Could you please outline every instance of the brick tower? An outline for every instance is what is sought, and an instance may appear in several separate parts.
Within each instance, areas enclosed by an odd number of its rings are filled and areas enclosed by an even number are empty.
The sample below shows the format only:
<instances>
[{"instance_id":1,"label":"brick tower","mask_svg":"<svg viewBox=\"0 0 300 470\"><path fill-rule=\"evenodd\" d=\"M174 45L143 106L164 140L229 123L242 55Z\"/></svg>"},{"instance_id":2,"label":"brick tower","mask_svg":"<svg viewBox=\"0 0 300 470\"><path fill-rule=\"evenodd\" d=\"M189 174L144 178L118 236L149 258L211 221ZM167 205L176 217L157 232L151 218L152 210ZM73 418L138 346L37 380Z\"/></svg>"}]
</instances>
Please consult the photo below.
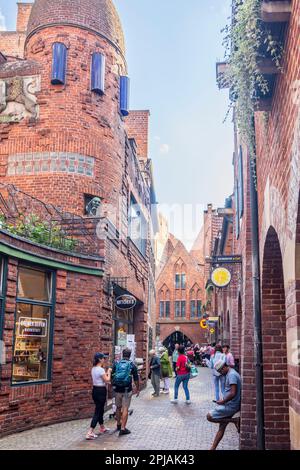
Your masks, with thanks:
<instances>
[{"instance_id":1,"label":"brick tower","mask_svg":"<svg viewBox=\"0 0 300 470\"><path fill-rule=\"evenodd\" d=\"M78 214L84 213L86 195L99 197L117 211L122 190L122 178L125 162L125 116L127 111L120 103L123 87L126 108L127 85L124 37L119 17L111 0L36 0L30 13L25 42L24 61L16 63L6 62L7 76L21 77L26 102L10 104L14 106L13 114L22 113L22 119L16 116L13 123L8 116L6 122L9 138L1 144L1 167L6 169L6 182L13 184L36 197ZM14 82L5 85L12 88L18 85L18 79L14 78Z\"/></svg>"}]
</instances>

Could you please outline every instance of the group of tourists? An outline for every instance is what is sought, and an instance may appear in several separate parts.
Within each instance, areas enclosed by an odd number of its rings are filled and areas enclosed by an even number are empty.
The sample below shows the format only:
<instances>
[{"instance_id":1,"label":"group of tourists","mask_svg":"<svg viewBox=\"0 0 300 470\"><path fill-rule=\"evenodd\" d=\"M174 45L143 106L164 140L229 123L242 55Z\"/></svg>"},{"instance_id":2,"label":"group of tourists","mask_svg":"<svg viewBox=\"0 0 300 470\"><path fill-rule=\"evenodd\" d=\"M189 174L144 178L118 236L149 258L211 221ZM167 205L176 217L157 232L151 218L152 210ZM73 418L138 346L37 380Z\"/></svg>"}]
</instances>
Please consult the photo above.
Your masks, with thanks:
<instances>
[{"instance_id":1,"label":"group of tourists","mask_svg":"<svg viewBox=\"0 0 300 470\"><path fill-rule=\"evenodd\" d=\"M95 353L92 371L93 388L92 395L95 406L95 410L90 429L86 436L86 440L94 440L100 435L110 431L104 424L103 418L105 405L107 398L107 384L112 384L115 400L117 425L115 431L119 432L119 436L130 434L130 430L126 427L133 391L133 382L135 383L136 393L138 397L140 389L138 370L135 364L130 359L132 350L125 348L122 354L122 360L114 363L112 369L105 366L107 356L102 353ZM228 423L233 422L239 432L239 418L236 414L240 411L241 393L241 377L235 369L235 362L232 354L229 345L209 344L202 351L205 355L206 366L212 369L212 373L215 391L215 408L207 414L208 421L220 424L219 429L211 449L215 450L222 438ZM170 394L170 380L175 374L174 397L171 401L172 404L177 404L180 385L182 385L185 395L185 403L190 406L191 402L189 383L195 368L188 352L195 349L193 345L184 346L175 343L174 350L169 358L169 350L162 346L157 350L151 350L149 354L149 378L153 387L152 398L158 398L162 394ZM99 433L94 432L99 422Z\"/></svg>"}]
</instances>

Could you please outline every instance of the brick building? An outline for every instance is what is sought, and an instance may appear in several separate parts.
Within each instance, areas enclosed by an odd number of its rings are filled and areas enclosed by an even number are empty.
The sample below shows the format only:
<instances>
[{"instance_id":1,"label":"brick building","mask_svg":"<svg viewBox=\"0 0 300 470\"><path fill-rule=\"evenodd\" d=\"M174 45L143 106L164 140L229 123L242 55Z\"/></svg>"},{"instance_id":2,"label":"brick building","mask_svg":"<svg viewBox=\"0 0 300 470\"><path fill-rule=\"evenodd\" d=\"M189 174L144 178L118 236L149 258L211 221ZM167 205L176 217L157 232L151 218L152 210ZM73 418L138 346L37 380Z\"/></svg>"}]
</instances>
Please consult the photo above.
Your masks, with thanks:
<instances>
[{"instance_id":1,"label":"brick building","mask_svg":"<svg viewBox=\"0 0 300 470\"><path fill-rule=\"evenodd\" d=\"M1 367L0 412L0 435L39 425L88 416L92 408L90 393L90 368L93 352L103 350L113 358L126 343L128 335L135 335L136 356L146 361L148 348L152 346L155 327L155 265L152 238L157 226L157 221L151 161L148 154L148 131L149 111L129 111L129 81L125 56L124 36L118 15L111 0L37 0L32 4L18 4L17 32L0 32L0 200L1 218L0 241L0 332L6 356ZM135 308L123 310L115 304L118 297L129 294L134 297ZM141 375L145 382L146 371L144 366Z\"/></svg>"},{"instance_id":2,"label":"brick building","mask_svg":"<svg viewBox=\"0 0 300 470\"><path fill-rule=\"evenodd\" d=\"M285 54L282 65L282 73L273 70L273 76L268 78L271 84L269 96L261 98L258 110L255 114L255 130L257 161L258 228L259 248L259 273L261 301L263 362L262 366L263 382L263 430L266 449L300 449L300 391L299 342L300 338L299 287L299 202L300 180L299 174L300 156L300 109L299 105L300 59L299 39L300 35L300 4L297 0L282 2L262 0L262 18L265 23L272 25L272 30L278 33L284 44ZM235 140L234 171L235 181L234 214L230 221L230 226L234 231L233 239L224 244L233 253L242 255L241 280L240 287L235 285L217 296L218 309L221 313L225 305L230 323L228 331L229 338L240 358L240 368L243 381L243 391L241 421L241 449L255 449L257 445L257 384L255 370L255 346L257 339L254 326L253 267L252 230L253 224L250 195L250 156L235 126L234 135ZM226 240L229 226L222 229L222 237Z\"/></svg>"},{"instance_id":3,"label":"brick building","mask_svg":"<svg viewBox=\"0 0 300 470\"><path fill-rule=\"evenodd\" d=\"M186 342L189 340L193 343L205 344L205 337L204 330L200 328L199 323L203 313L204 293L204 286L203 265L185 247L183 243L170 234L163 253L162 259L164 263L161 268L156 280L157 305L156 309L158 333L161 341L167 347L175 342Z\"/></svg>"}]
</instances>

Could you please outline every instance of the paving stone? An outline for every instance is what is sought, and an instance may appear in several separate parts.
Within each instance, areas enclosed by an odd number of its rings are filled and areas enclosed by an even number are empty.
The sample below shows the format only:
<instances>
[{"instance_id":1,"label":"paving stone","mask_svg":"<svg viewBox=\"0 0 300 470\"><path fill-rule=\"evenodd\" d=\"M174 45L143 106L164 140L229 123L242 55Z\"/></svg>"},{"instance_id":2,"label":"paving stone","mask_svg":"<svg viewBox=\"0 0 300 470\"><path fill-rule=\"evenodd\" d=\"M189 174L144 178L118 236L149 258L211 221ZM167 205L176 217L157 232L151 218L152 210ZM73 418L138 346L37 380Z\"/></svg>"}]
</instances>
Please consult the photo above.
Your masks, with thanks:
<instances>
[{"instance_id":1,"label":"paving stone","mask_svg":"<svg viewBox=\"0 0 300 470\"><path fill-rule=\"evenodd\" d=\"M0 450L7 450L36 450L40 449L55 450L61 449L88 450L204 450L209 448L217 431L218 426L207 421L206 414L213 406L213 388L211 371L207 369L200 369L198 377L190 381L189 385L191 396L192 404L186 406L183 389L180 389L178 405L171 404L170 400L173 396L174 379L173 381L170 396L162 395L157 398L150 397L152 390L151 386L142 392L139 398L134 397L132 401L133 415L129 418L128 427L131 431L131 435L119 437L117 433L112 432L100 437L94 441L85 441L85 435L91 420L81 420L62 423L27 431L0 439ZM239 450L239 437L234 425L230 424L227 428L224 438L219 447L220 450ZM113 430L116 425L112 419L105 424Z\"/></svg>"}]
</instances>

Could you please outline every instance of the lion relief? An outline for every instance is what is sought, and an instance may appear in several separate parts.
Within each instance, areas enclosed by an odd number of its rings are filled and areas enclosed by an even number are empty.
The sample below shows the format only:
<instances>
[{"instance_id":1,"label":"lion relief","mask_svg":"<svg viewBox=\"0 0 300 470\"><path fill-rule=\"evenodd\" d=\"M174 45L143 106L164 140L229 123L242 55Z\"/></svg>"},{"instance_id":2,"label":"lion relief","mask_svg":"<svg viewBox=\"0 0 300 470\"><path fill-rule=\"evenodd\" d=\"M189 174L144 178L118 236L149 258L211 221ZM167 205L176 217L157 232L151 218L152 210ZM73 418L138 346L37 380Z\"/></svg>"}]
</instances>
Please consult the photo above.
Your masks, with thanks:
<instances>
[{"instance_id":1,"label":"lion relief","mask_svg":"<svg viewBox=\"0 0 300 470\"><path fill-rule=\"evenodd\" d=\"M37 119L38 117L39 109L37 101L36 93L39 92L41 87L40 82L40 76L32 76L30 77L14 77L0 80L0 122L18 122L27 117Z\"/></svg>"}]
</instances>

